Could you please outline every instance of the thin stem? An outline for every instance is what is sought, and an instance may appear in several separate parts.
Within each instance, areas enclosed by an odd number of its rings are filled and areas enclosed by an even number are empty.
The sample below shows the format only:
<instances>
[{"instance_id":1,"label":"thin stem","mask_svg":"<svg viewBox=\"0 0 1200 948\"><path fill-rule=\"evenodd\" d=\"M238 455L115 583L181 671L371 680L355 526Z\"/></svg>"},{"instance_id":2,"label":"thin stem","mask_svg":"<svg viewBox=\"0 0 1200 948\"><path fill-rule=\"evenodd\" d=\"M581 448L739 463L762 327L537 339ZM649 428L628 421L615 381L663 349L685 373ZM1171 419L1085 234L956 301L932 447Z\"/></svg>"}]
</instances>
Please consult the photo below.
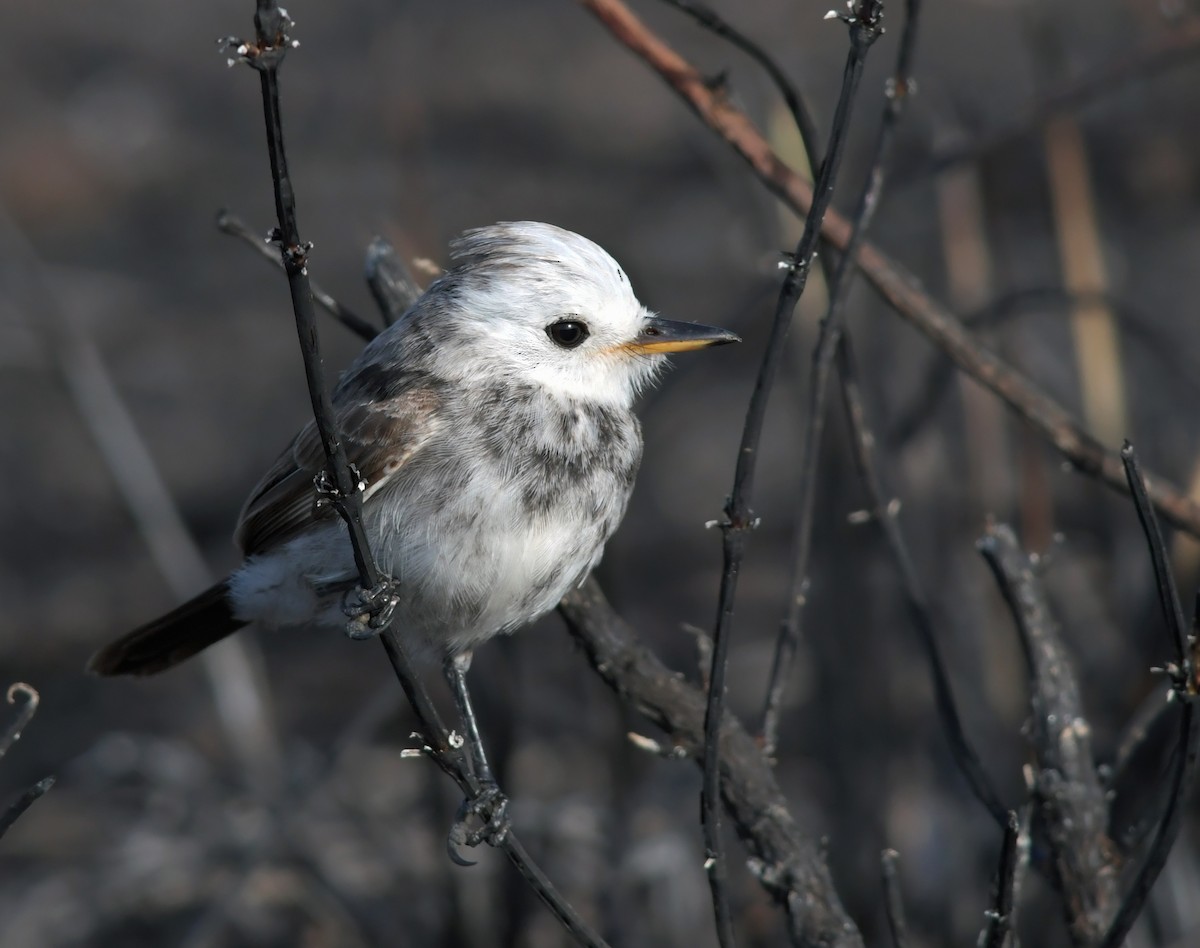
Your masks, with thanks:
<instances>
[{"instance_id":1,"label":"thin stem","mask_svg":"<svg viewBox=\"0 0 1200 948\"><path fill-rule=\"evenodd\" d=\"M892 849L886 849L881 856L881 871L885 901L885 911L894 948L908 948L907 924L898 874L899 853Z\"/></svg>"},{"instance_id":2,"label":"thin stem","mask_svg":"<svg viewBox=\"0 0 1200 948\"><path fill-rule=\"evenodd\" d=\"M1007 817L1001 852L994 885L992 905L987 914L987 921L981 942L982 948L1003 948L1011 931L1017 866L1017 848L1020 826L1017 814L1010 811Z\"/></svg>"},{"instance_id":3,"label":"thin stem","mask_svg":"<svg viewBox=\"0 0 1200 948\"><path fill-rule=\"evenodd\" d=\"M1194 694L1194 672L1189 644L1189 632L1173 575L1169 565L1169 554L1152 505L1147 495L1146 485L1133 445L1127 440L1120 452L1130 489L1151 556L1159 602L1171 633L1178 665L1171 675L1176 684Z\"/></svg>"},{"instance_id":4,"label":"thin stem","mask_svg":"<svg viewBox=\"0 0 1200 948\"><path fill-rule=\"evenodd\" d=\"M957 707L951 677L937 640L933 618L910 552L900 528L898 505L887 499L875 457L877 440L867 423L853 347L847 335L838 351L843 404L853 434L852 445L854 460L860 480L866 490L871 518L881 532L897 566L904 591L906 608L926 656L934 688L935 704L953 759L974 795L988 811L1001 829L1007 825L1008 812L978 753L969 741Z\"/></svg>"},{"instance_id":5,"label":"thin stem","mask_svg":"<svg viewBox=\"0 0 1200 948\"><path fill-rule=\"evenodd\" d=\"M926 292L916 277L869 242L861 244L856 263L874 289L897 312L951 358L960 369L991 390L1037 430L1078 471L1124 493L1128 490L1119 456L1083 429L1069 412L967 330L958 317ZM813 184L787 166L745 114L728 97L713 90L701 73L638 20L621 0L579 0L620 42L644 60L702 121L734 149L769 190L797 212L805 215L814 204ZM1200 505L1164 478L1151 477L1148 492L1159 514L1191 535L1200 537ZM853 225L831 208L823 217L822 238L835 249L846 248Z\"/></svg>"},{"instance_id":6,"label":"thin stem","mask_svg":"<svg viewBox=\"0 0 1200 948\"><path fill-rule=\"evenodd\" d=\"M44 795L54 784L57 779L53 776L47 776L24 791L0 814L0 838L2 838L15 822L27 811L30 806Z\"/></svg>"},{"instance_id":7,"label":"thin stem","mask_svg":"<svg viewBox=\"0 0 1200 948\"><path fill-rule=\"evenodd\" d=\"M720 943L726 947L734 944L726 887L726 869L720 833L719 774L719 733L723 712L727 654L738 581L748 531L755 525L749 504L757 465L759 445L769 397L784 351L783 343L796 305L806 285L823 218L830 203L847 137L855 98L868 51L880 33L881 3L864 0L847 16L850 44L828 152L815 185L815 199L780 292L767 345L750 402L737 458L733 488L725 506L726 518L722 525L724 563L713 642L713 653L706 712L702 816L708 873Z\"/></svg>"},{"instance_id":8,"label":"thin stem","mask_svg":"<svg viewBox=\"0 0 1200 948\"><path fill-rule=\"evenodd\" d=\"M748 864L756 879L787 915L787 929L792 945L828 948L862 948L864 942L838 896L826 860L824 843L804 832L790 810L807 808L795 795L804 789L799 785L785 798L774 770L756 742L733 713L726 711L722 728L722 794L725 810L750 858ZM706 692L664 664L611 607L593 576L566 596L558 608L590 666L625 705L639 712L664 731L676 756L702 765Z\"/></svg>"},{"instance_id":9,"label":"thin stem","mask_svg":"<svg viewBox=\"0 0 1200 948\"><path fill-rule=\"evenodd\" d=\"M1133 447L1128 441L1121 451L1131 493L1152 559L1160 605L1169 626L1177 660L1167 668L1174 694L1183 704L1174 768L1164 811L1152 841L1112 923L1101 944L1101 948L1119 948L1141 912L1178 836L1186 804L1196 783L1198 755L1200 751L1200 728L1196 719L1195 669L1192 653L1200 614L1194 615L1190 634L1184 623L1182 608L1168 563L1168 554Z\"/></svg>"},{"instance_id":10,"label":"thin stem","mask_svg":"<svg viewBox=\"0 0 1200 948\"><path fill-rule=\"evenodd\" d=\"M792 573L785 617L780 630L763 719L764 744L771 754L777 744L779 715L800 637L800 619L808 597L802 593L808 578L820 452L826 418L828 383L835 355L843 338L844 312L854 270L854 260L878 208L885 181L885 171L895 133L912 88L911 69L919 23L920 0L907 0L905 24L879 132L876 136L868 178L858 198L850 238L839 261L831 284L828 310L820 325L810 376L809 410L805 427L800 474L798 482L799 507L793 544Z\"/></svg>"},{"instance_id":11,"label":"thin stem","mask_svg":"<svg viewBox=\"0 0 1200 948\"><path fill-rule=\"evenodd\" d=\"M278 224L277 236L288 281L314 416L325 450L333 503L347 525L361 586L368 595L386 589L372 555L362 522L362 496L341 442L325 381L307 266L308 245L300 242L294 192L287 169L279 99L278 66L292 45L286 33L291 24L274 0L256 0L256 44L237 44L237 53L259 73ZM481 790L462 753L451 746L448 733L390 625L380 633L381 643L420 722L428 753L473 801ZM496 841L575 940L592 948L603 948L607 943L592 931L538 869L510 831Z\"/></svg>"},{"instance_id":12,"label":"thin stem","mask_svg":"<svg viewBox=\"0 0 1200 948\"><path fill-rule=\"evenodd\" d=\"M280 254L271 246L271 241L265 240L248 226L240 218L223 209L218 212L216 223L221 232L239 239L273 265L283 268L284 264ZM326 291L315 281L310 281L310 287L314 300L339 322L366 342L378 335L378 330L369 322L356 314Z\"/></svg>"},{"instance_id":13,"label":"thin stem","mask_svg":"<svg viewBox=\"0 0 1200 948\"><path fill-rule=\"evenodd\" d=\"M783 99L803 142L813 174L818 174L821 161L817 160L819 135L815 122L793 82L765 50L707 6L687 0L663 0L668 4L685 13L698 23L746 54L766 72Z\"/></svg>"}]
</instances>

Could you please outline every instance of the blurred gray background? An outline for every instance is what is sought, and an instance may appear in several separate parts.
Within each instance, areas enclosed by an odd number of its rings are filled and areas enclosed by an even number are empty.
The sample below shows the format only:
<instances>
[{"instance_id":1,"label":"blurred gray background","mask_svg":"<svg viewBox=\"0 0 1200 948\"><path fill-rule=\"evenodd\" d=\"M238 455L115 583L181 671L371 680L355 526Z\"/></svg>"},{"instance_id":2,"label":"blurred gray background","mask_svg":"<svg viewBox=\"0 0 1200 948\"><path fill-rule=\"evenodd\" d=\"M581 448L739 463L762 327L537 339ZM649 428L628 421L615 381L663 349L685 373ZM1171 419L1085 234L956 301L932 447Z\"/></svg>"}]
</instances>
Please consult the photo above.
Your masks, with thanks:
<instances>
[{"instance_id":1,"label":"blurred gray background","mask_svg":"<svg viewBox=\"0 0 1200 948\"><path fill-rule=\"evenodd\" d=\"M10 796L51 771L59 782L0 843L0 945L559 945L564 936L501 859L485 851L475 869L453 869L441 848L457 800L431 764L398 758L412 727L380 648L316 635L256 640L266 720L236 685L221 698L200 662L149 681L97 681L82 672L96 646L179 601L147 547L88 423L99 379L109 378L213 574L235 565L230 533L243 496L310 412L284 278L213 225L224 206L265 234L274 215L256 75L226 67L215 38L252 32L252 3L9 4L0 15L0 540L0 684L26 680L41 692L39 714L0 766L0 789ZM719 516L778 285L780 252L794 245L799 226L658 80L573 2L356 3L291 3L299 46L282 70L285 131L312 276L350 308L377 320L362 274L365 245L381 233L406 256L444 260L447 241L464 228L500 220L543 219L591 236L623 263L643 301L664 315L731 327L745 344L683 359L644 405L646 459L628 516L599 573L615 604L670 665L697 678L695 639L682 625L711 626L720 567ZM1130 435L1148 465L1186 487L1197 459L1200 65L1193 12L1139 0L1045 4L930 0L918 48L918 95L903 125L874 239L962 314L978 313L984 337L1115 444ZM1008 799L1021 795L1026 682L1010 621L973 546L989 514L1014 523L1035 550L1054 545L1047 577L1068 641L1076 650L1099 753L1106 757L1168 650L1135 517L1128 502L1075 474L860 286L849 314L884 462L951 667L968 730ZM839 889L871 944L883 937L877 853L895 845L918 944L961 944L981 927L999 835L954 770L932 704L928 674L876 533L847 519L862 504L835 401L823 461L805 633L783 729L778 773L801 822L826 840ZM698 772L631 749L623 734L646 727L615 703L554 619L477 654L472 679L518 828L565 892L624 945L714 945L697 816ZM807 363L823 295L815 282L799 311L786 373L774 391L754 507L764 520L749 544L731 656L731 703L755 728L787 584ZM767 0L714 5L769 50L799 83L827 133L846 47L844 27L822 20L829 0ZM641 0L637 12L707 73L727 71L730 93L790 156L795 152L774 92L748 61L661 4ZM903 12L888 4L888 32L872 53L836 206L848 210L861 183ZM1197 935L1195 833L1181 841L1140 944L1186 944ZM1172 37L1193 38L1116 78L1050 124L1021 119L1052 93ZM743 868L734 842L735 903L746 945L782 944L781 919ZM1018 134L947 174L933 175L934 156L1018 121ZM1024 942L1032 947L1067 943L1053 900L1035 891ZM361 343L327 319L322 336L331 378ZM1068 294L1091 302L1090 325L1108 326L1117 349L1082 343ZM1182 590L1195 587L1197 548L1175 542ZM1163 770L1151 765L1140 778L1150 800ZM1109 401L1087 403L1087 378Z\"/></svg>"}]
</instances>

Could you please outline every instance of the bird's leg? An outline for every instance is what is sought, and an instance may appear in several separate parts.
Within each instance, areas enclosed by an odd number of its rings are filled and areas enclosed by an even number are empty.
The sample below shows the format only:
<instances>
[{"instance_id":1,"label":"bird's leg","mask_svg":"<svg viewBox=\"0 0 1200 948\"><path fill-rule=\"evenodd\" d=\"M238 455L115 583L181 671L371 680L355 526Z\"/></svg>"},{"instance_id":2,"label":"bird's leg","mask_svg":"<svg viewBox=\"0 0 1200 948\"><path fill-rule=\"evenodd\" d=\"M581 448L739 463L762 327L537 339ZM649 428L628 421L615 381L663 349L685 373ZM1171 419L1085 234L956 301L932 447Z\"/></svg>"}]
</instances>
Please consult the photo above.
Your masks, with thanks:
<instances>
[{"instance_id":1,"label":"bird's leg","mask_svg":"<svg viewBox=\"0 0 1200 948\"><path fill-rule=\"evenodd\" d=\"M485 754L466 680L466 675L472 662L473 652L467 651L447 658L444 667L444 672L454 695L458 712L466 731L466 737L474 771L480 783L494 785L495 781Z\"/></svg>"},{"instance_id":2,"label":"bird's leg","mask_svg":"<svg viewBox=\"0 0 1200 948\"><path fill-rule=\"evenodd\" d=\"M479 791L475 797L464 801L448 840L450 857L460 864L469 864L456 851L456 845L466 844L474 847L484 840L494 846L503 841L510 824L507 812L507 801L494 778L486 756L466 681L466 675L471 663L472 653L468 651L448 658L444 665L444 671L453 693L459 715L466 733L465 737L473 769L479 785ZM484 824L480 830L467 831L467 820L472 816L478 817Z\"/></svg>"}]
</instances>

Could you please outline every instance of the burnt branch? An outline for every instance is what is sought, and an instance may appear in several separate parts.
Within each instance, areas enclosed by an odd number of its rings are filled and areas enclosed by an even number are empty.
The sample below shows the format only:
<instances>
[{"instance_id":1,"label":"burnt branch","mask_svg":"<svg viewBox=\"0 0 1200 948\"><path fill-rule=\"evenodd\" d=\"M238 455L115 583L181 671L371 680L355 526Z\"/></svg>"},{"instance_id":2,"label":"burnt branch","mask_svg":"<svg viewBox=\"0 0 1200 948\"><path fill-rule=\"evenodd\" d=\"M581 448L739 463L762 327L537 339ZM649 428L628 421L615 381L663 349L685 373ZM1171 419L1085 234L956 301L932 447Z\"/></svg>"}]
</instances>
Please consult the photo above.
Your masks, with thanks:
<instances>
[{"instance_id":1,"label":"burnt branch","mask_svg":"<svg viewBox=\"0 0 1200 948\"><path fill-rule=\"evenodd\" d=\"M265 260L281 269L285 269L285 264L275 245L274 235L264 238L255 232L238 217L223 209L218 212L216 221L218 229L223 233L237 238L252 248ZM314 300L341 324L364 340L369 341L377 334L377 330L366 320L356 314L334 298L314 281L310 281L310 289Z\"/></svg>"},{"instance_id":2,"label":"burnt branch","mask_svg":"<svg viewBox=\"0 0 1200 948\"><path fill-rule=\"evenodd\" d=\"M827 155L817 176L814 202L808 213L804 230L788 266L773 316L769 337L748 407L736 463L733 487L725 505L725 518L721 524L723 536L723 568L713 640L712 664L709 679L702 806L702 819L706 851L706 866L712 891L718 936L723 947L734 943L726 889L726 869L721 839L718 794L719 745L718 734L722 722L728 648L739 577L748 535L756 523L750 505L763 426L770 395L785 351L783 344L797 304L807 284L820 233L822 219L831 202L867 53L881 32L882 5L872 0L862 0L841 17L849 28L850 42Z\"/></svg>"},{"instance_id":3,"label":"burnt branch","mask_svg":"<svg viewBox=\"0 0 1200 948\"><path fill-rule=\"evenodd\" d=\"M1158 821L1155 833L1107 934L1101 943L1102 948L1119 948L1143 909L1150 892L1163 868L1181 828L1184 806L1195 788L1198 756L1200 752L1200 728L1196 719L1196 701L1194 652L1200 615L1194 616L1191 631L1184 624L1182 609L1168 563L1168 554L1133 446L1126 441L1122 454L1130 489L1151 556L1161 607L1170 630L1175 653L1174 660L1165 669L1172 684L1171 694L1182 704L1174 765L1162 815Z\"/></svg>"},{"instance_id":4,"label":"burnt branch","mask_svg":"<svg viewBox=\"0 0 1200 948\"><path fill-rule=\"evenodd\" d=\"M0 759L16 743L37 712L40 701L38 690L23 682L15 682L7 689L6 698L8 704L15 705L20 697L22 702L16 717L0 735ZM47 776L24 791L0 813L0 839L7 831L31 805L53 786L56 777Z\"/></svg>"},{"instance_id":5,"label":"burnt branch","mask_svg":"<svg viewBox=\"0 0 1200 948\"><path fill-rule=\"evenodd\" d=\"M715 11L703 4L684 0L663 0L669 5L685 13L710 32L725 40L748 56L765 71L781 96L801 137L810 166L815 176L822 163L819 157L819 133L815 122L796 86L770 55L757 43L726 21Z\"/></svg>"},{"instance_id":6,"label":"burnt branch","mask_svg":"<svg viewBox=\"0 0 1200 948\"><path fill-rule=\"evenodd\" d=\"M767 892L785 910L791 943L799 948L862 948L862 939L836 893L820 842L804 834L793 818L769 760L738 720L726 709L721 726L720 791L726 812L751 858L750 867ZM669 742L700 765L706 743L705 726L706 704L703 692L664 665L610 606L594 577L566 597L558 609L595 672L624 703L641 713L669 735Z\"/></svg>"},{"instance_id":7,"label":"burnt branch","mask_svg":"<svg viewBox=\"0 0 1200 948\"><path fill-rule=\"evenodd\" d=\"M1030 676L1031 718L1027 733L1036 758L1033 778L1034 820L1049 844L1054 878L1060 890L1068 927L1074 944L1084 946L1095 944L1105 931L1115 912L1118 899L1115 849L1107 835L1109 812L1106 790L1098 774L1091 744L1091 730L1085 716L1077 675L1053 617L1036 570L1036 560L1022 551L1011 529L1003 524L991 526L978 544L1013 615Z\"/></svg>"},{"instance_id":8,"label":"burnt branch","mask_svg":"<svg viewBox=\"0 0 1200 948\"><path fill-rule=\"evenodd\" d=\"M853 456L860 480L867 492L871 518L881 531L900 573L909 618L916 630L930 669L937 712L954 760L972 792L1002 829L1007 825L1008 812L979 755L968 738L958 710L950 674L936 636L933 618L914 563L898 521L899 509L885 492L875 455L877 441L867 422L854 352L848 336L839 351L839 370L844 408L851 427Z\"/></svg>"},{"instance_id":9,"label":"burnt branch","mask_svg":"<svg viewBox=\"0 0 1200 948\"><path fill-rule=\"evenodd\" d=\"M460 748L455 746L389 622L392 579L381 574L371 552L362 521L362 496L358 479L348 461L334 419L330 397L326 387L307 265L311 246L300 240L294 192L287 168L280 107L278 68L288 51L296 46L287 33L292 23L274 0L256 0L255 41L228 40L226 45L239 60L253 67L259 74L278 225L274 235L288 282L313 411L327 460L327 473L329 499L347 525L364 601L367 605L364 622L378 633L389 660L420 722L425 751L456 783L470 802L483 800L483 789ZM552 886L511 831L486 837L490 843L499 846L579 945L604 946L604 942Z\"/></svg>"},{"instance_id":10,"label":"burnt branch","mask_svg":"<svg viewBox=\"0 0 1200 948\"><path fill-rule=\"evenodd\" d=\"M877 441L866 417L850 336L843 333L837 352L840 387L854 446L854 456L858 473L870 500L872 519L879 525L902 578L908 610L926 652L934 684L937 707L954 758L973 792L1003 829L1009 810L1003 805L979 757L965 735L946 668L933 629L933 621L897 518L897 505L886 498L875 455ZM762 66L787 104L800 133L810 167L820 167L818 137L800 96L781 69L768 54L709 9L686 0L666 0L687 13L718 36L727 39ZM771 757L777 742L780 712L797 643L796 634L780 634L777 641L765 698L762 729L764 749ZM883 120L894 128L914 88L911 75L920 5L919 0L907 0L905 25ZM819 257L828 286L847 286L850 276L826 254ZM800 609L807 594L807 581L802 579L799 586L793 584L789 611ZM869 179L878 192L882 187L882 175ZM889 142L881 135L876 152L885 151Z\"/></svg>"},{"instance_id":11,"label":"burnt branch","mask_svg":"<svg viewBox=\"0 0 1200 948\"><path fill-rule=\"evenodd\" d=\"M908 948L909 944L907 932L907 925L898 873L899 853L889 848L881 854L881 873L883 885L886 915L893 948Z\"/></svg>"},{"instance_id":12,"label":"burnt branch","mask_svg":"<svg viewBox=\"0 0 1200 948\"><path fill-rule=\"evenodd\" d=\"M917 278L866 240L858 251L856 263L867 279L888 304L952 358L958 367L998 395L1010 408L1036 428L1074 468L1123 493L1128 490L1120 457L1086 432L1069 412L979 340L950 310L926 293ZM771 192L801 214L807 214L813 203L814 187L780 160L751 120L726 97L711 89L700 72L649 30L620 0L580 0L619 41L653 68L707 126L722 137L750 166L755 174ZM1174 525L1200 538L1200 506L1163 478L1150 477L1147 491L1158 513ZM824 216L821 237L838 251L848 246L853 225L831 208Z\"/></svg>"},{"instance_id":13,"label":"burnt branch","mask_svg":"<svg viewBox=\"0 0 1200 948\"><path fill-rule=\"evenodd\" d=\"M809 395L797 492L799 496L797 521L794 533L790 586L785 617L780 628L763 721L764 742L771 751L777 743L778 717L801 632L800 624L807 596L800 594L808 577L819 463L826 418L828 383L838 349L842 348L845 307L854 271L852 262L872 222L882 196L891 146L912 86L911 70L919 22L920 0L909 0L906 6L906 20L879 130L874 145L867 178L858 198L849 239L829 285L830 303L820 326L809 375Z\"/></svg>"},{"instance_id":14,"label":"burnt branch","mask_svg":"<svg viewBox=\"0 0 1200 948\"><path fill-rule=\"evenodd\" d=\"M1007 818L997 870L993 885L993 902L986 914L987 920L979 941L981 948L1004 948L1012 929L1016 880L1019 863L1017 846L1020 833L1020 825L1016 812L1010 811Z\"/></svg>"},{"instance_id":15,"label":"burnt branch","mask_svg":"<svg viewBox=\"0 0 1200 948\"><path fill-rule=\"evenodd\" d=\"M41 779L20 794L0 815L0 838L2 838L11 827L28 809L35 802L39 799L54 785L56 778L52 775Z\"/></svg>"}]
</instances>

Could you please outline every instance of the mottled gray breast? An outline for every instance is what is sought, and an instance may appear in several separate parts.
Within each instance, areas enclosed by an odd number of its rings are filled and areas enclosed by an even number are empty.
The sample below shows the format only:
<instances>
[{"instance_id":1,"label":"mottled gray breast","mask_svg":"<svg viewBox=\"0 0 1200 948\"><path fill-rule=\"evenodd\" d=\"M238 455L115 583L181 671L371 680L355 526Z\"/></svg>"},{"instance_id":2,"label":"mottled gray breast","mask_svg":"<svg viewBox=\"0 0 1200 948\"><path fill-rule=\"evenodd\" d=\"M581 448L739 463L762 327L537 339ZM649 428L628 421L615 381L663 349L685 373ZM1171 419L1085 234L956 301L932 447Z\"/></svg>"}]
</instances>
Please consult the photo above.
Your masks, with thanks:
<instances>
[{"instance_id":1,"label":"mottled gray breast","mask_svg":"<svg viewBox=\"0 0 1200 948\"><path fill-rule=\"evenodd\" d=\"M624 514L641 456L640 425L629 409L557 395L537 386L499 379L449 392L442 406L449 422L411 461L388 494L395 503L372 504L373 513L396 517L395 522L375 522L387 561L400 580L408 618L432 642L462 649L499 631L510 631L549 610L594 567Z\"/></svg>"}]
</instances>

